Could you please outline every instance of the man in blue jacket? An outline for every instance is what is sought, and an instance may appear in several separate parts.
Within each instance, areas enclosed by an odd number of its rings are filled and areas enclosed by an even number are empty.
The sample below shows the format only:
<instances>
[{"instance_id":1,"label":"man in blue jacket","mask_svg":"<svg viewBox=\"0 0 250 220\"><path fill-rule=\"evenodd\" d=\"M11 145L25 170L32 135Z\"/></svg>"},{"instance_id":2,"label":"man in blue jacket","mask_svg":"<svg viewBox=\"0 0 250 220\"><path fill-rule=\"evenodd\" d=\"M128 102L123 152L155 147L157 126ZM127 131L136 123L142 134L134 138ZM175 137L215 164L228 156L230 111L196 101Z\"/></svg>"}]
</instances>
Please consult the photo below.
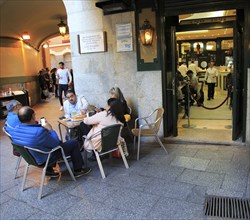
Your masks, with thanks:
<instances>
[{"instance_id":1,"label":"man in blue jacket","mask_svg":"<svg viewBox=\"0 0 250 220\"><path fill-rule=\"evenodd\" d=\"M14 129L17 125L21 124L20 119L19 121L18 116L17 114L19 110L22 106L22 105L19 101L15 100L12 100L7 103L6 108L8 112L8 113L5 124L6 131L7 131L11 136Z\"/></svg>"},{"instance_id":2,"label":"man in blue jacket","mask_svg":"<svg viewBox=\"0 0 250 220\"><path fill-rule=\"evenodd\" d=\"M50 124L46 122L43 126L37 123L35 113L33 109L27 106L25 106L20 109L18 113L18 117L21 122L21 124L15 127L13 132L12 137L13 142L22 145L38 149L45 151L49 151L59 145L63 148L66 156L70 155L72 160L74 171L75 177L79 177L87 174L92 170L89 168L83 168L83 162L81 154L76 140L70 140L63 143L60 141L56 133L52 128ZM43 164L47 160L47 155L39 153L34 151L29 151L33 156L38 164ZM47 170L46 175L53 177L59 176L54 172L51 166ZM60 159L62 154L58 151L51 155L53 159Z\"/></svg>"}]
</instances>

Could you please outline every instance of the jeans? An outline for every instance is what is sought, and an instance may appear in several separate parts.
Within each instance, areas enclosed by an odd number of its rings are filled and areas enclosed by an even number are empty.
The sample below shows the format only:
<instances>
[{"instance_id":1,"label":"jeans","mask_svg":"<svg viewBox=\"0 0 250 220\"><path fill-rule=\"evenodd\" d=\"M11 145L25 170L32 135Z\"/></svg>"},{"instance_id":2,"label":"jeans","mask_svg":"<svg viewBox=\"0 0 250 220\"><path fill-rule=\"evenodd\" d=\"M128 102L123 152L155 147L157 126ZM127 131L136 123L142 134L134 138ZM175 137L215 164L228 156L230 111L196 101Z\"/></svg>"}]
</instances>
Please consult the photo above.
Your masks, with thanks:
<instances>
[{"instance_id":1,"label":"jeans","mask_svg":"<svg viewBox=\"0 0 250 220\"><path fill-rule=\"evenodd\" d=\"M76 140L72 139L60 144L60 145L63 149L65 154L65 156L71 156L72 164L73 164L73 168L76 172L76 170L80 170L83 166L83 159L79 148L78 143ZM53 153L50 160L52 160L54 161L62 158L61 151L59 151L59 150Z\"/></svg>"},{"instance_id":2,"label":"jeans","mask_svg":"<svg viewBox=\"0 0 250 220\"><path fill-rule=\"evenodd\" d=\"M64 90L64 97L66 93L66 92L68 89L68 85L66 84L60 84L58 85L59 93L59 99L61 106L63 106L62 93Z\"/></svg>"}]
</instances>

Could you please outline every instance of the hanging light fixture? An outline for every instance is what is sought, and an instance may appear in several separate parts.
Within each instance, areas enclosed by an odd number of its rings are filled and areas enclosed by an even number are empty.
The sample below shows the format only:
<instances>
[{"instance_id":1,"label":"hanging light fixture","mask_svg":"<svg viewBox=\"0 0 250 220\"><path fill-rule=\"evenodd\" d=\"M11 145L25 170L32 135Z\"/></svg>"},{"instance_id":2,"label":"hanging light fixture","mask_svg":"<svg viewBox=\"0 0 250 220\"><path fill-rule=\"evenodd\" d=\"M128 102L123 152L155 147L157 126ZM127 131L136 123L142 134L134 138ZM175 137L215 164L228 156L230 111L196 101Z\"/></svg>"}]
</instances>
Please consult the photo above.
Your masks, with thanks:
<instances>
[{"instance_id":1,"label":"hanging light fixture","mask_svg":"<svg viewBox=\"0 0 250 220\"><path fill-rule=\"evenodd\" d=\"M60 22L58 25L60 34L63 36L65 35L67 30L67 25L63 22L62 18Z\"/></svg>"},{"instance_id":2,"label":"hanging light fixture","mask_svg":"<svg viewBox=\"0 0 250 220\"><path fill-rule=\"evenodd\" d=\"M22 37L23 40L30 40L30 36L28 32L23 32Z\"/></svg>"},{"instance_id":3,"label":"hanging light fixture","mask_svg":"<svg viewBox=\"0 0 250 220\"><path fill-rule=\"evenodd\" d=\"M150 24L148 20L146 19L143 24L139 30L140 35L140 39L143 45L146 46L151 46L152 44L153 39L154 29Z\"/></svg>"}]
</instances>

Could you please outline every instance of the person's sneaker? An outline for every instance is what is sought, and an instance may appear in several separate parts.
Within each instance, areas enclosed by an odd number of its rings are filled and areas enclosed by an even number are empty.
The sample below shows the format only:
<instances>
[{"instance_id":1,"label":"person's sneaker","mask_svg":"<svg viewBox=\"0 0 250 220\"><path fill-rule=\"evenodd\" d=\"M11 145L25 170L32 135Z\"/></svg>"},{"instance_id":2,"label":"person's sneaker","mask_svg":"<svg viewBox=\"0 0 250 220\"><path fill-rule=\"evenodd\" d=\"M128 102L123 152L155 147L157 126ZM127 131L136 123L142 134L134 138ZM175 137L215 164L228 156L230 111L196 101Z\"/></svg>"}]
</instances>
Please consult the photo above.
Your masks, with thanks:
<instances>
[{"instance_id":1,"label":"person's sneaker","mask_svg":"<svg viewBox=\"0 0 250 220\"><path fill-rule=\"evenodd\" d=\"M58 172L50 171L47 170L45 175L50 177L55 178L59 176L59 173Z\"/></svg>"},{"instance_id":2,"label":"person's sneaker","mask_svg":"<svg viewBox=\"0 0 250 220\"><path fill-rule=\"evenodd\" d=\"M79 171L75 171L74 174L75 177L80 177L84 175L86 175L91 172L91 169L89 168L83 168Z\"/></svg>"},{"instance_id":3,"label":"person's sneaker","mask_svg":"<svg viewBox=\"0 0 250 220\"><path fill-rule=\"evenodd\" d=\"M63 106L61 106L60 109L60 111L63 111Z\"/></svg>"}]
</instances>

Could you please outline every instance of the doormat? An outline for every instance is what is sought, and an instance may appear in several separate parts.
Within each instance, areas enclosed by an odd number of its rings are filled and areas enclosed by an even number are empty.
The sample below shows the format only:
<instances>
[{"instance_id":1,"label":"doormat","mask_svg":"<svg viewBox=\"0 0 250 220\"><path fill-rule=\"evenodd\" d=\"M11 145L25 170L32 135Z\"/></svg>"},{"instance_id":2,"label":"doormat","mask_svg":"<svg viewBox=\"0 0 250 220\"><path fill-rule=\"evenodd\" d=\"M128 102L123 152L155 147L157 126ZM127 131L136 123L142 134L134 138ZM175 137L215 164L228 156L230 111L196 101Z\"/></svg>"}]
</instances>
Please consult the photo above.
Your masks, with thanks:
<instances>
[{"instance_id":1,"label":"doormat","mask_svg":"<svg viewBox=\"0 0 250 220\"><path fill-rule=\"evenodd\" d=\"M250 219L250 199L245 199L229 197L223 197L206 195L204 207L204 216L215 217L225 218L236 219Z\"/></svg>"}]
</instances>

